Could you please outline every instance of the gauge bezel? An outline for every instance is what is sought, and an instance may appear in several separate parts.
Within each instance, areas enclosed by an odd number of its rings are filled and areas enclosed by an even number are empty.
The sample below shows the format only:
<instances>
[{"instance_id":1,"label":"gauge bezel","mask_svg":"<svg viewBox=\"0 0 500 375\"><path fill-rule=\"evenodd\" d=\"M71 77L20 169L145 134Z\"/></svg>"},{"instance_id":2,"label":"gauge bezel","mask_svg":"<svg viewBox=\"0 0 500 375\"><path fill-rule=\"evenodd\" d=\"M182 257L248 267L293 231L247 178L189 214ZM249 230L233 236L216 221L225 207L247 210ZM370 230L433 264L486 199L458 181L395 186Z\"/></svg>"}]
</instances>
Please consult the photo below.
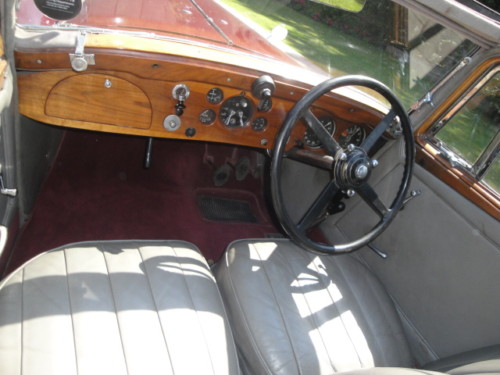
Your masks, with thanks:
<instances>
[{"instance_id":1,"label":"gauge bezel","mask_svg":"<svg viewBox=\"0 0 500 375\"><path fill-rule=\"evenodd\" d=\"M254 131L261 132L265 131L268 125L268 123L267 118L261 116L256 118L252 121L252 128ZM263 125L258 124L258 122L263 122Z\"/></svg>"},{"instance_id":2,"label":"gauge bezel","mask_svg":"<svg viewBox=\"0 0 500 375\"><path fill-rule=\"evenodd\" d=\"M308 148L315 149L319 149L323 147L321 143L314 134L311 129L307 128L304 134L304 143ZM325 115L318 117L318 119L333 137L335 133L336 129L336 123L334 119L330 116ZM332 124L331 129L326 128L327 122ZM316 139L311 139L312 136Z\"/></svg>"},{"instance_id":3,"label":"gauge bezel","mask_svg":"<svg viewBox=\"0 0 500 375\"><path fill-rule=\"evenodd\" d=\"M240 128L245 127L249 125L254 112L254 105L252 101L247 97L243 95L235 96L229 98L222 103L219 113L219 119L226 127L233 128Z\"/></svg>"},{"instance_id":4,"label":"gauge bezel","mask_svg":"<svg viewBox=\"0 0 500 375\"><path fill-rule=\"evenodd\" d=\"M344 129L340 135L339 133L339 144L342 148L346 148L349 144L353 144L355 146L360 146L366 138L367 134L366 129L362 126L358 124L354 124ZM352 135L348 138L342 134L343 132L353 133L362 132L354 138L356 135Z\"/></svg>"},{"instance_id":5,"label":"gauge bezel","mask_svg":"<svg viewBox=\"0 0 500 375\"><path fill-rule=\"evenodd\" d=\"M207 92L206 97L207 101L211 104L213 105L217 105L223 102L224 98L224 94L223 90L217 87L213 87ZM214 95L218 95L214 98L216 99L211 98L213 92L217 93Z\"/></svg>"},{"instance_id":6,"label":"gauge bezel","mask_svg":"<svg viewBox=\"0 0 500 375\"><path fill-rule=\"evenodd\" d=\"M217 117L217 115L215 111L211 109L205 109L200 113L199 118L200 123L206 126L211 125L216 121ZM204 116L204 114L209 114L210 116L210 121L206 121L202 120L202 116Z\"/></svg>"}]
</instances>

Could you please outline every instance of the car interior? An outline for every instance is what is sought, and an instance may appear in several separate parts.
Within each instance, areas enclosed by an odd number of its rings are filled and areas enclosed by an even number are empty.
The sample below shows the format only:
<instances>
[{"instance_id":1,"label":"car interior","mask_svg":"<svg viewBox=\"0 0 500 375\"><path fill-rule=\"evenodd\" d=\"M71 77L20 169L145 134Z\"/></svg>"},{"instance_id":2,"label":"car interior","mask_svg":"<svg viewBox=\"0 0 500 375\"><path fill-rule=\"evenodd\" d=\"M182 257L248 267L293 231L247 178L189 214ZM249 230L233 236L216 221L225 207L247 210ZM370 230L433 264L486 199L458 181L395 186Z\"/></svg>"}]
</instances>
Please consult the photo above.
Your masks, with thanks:
<instances>
[{"instance_id":1,"label":"car interior","mask_svg":"<svg viewBox=\"0 0 500 375\"><path fill-rule=\"evenodd\" d=\"M417 64L410 73L438 79L410 107L405 90L364 73L330 75L282 48L229 8L233 1L177 0L169 2L121 1L1 0L2 55L0 97L0 374L305 374L400 375L423 374L500 374L500 199L498 181L500 138L500 21L496 12L472 9L469 1L387 0L394 29L403 18L409 26L425 24L424 32L404 45L408 52L394 64L409 63L431 48L425 43L444 34L443 41L429 56L447 51L443 60ZM331 7L331 3L268 0L263 12L310 11L310 7ZM384 50L401 57L401 41ZM359 16L378 5L367 0ZM460 130L474 118L472 133ZM459 46L448 47L456 32ZM466 147L453 138L462 133ZM466 143L480 133L480 143ZM109 16L115 24L103 27ZM160 29L165 22L175 29ZM427 80L415 78L423 88Z\"/></svg>"}]
</instances>

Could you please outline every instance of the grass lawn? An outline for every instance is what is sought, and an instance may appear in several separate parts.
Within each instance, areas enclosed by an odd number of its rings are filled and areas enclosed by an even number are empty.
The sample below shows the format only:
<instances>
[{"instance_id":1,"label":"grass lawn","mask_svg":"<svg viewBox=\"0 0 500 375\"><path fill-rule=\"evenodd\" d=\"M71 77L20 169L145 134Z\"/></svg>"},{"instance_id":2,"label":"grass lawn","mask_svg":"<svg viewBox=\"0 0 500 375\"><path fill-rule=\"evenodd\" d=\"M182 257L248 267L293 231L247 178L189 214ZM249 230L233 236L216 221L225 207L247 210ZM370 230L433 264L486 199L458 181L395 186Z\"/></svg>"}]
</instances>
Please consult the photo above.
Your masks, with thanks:
<instances>
[{"instance_id":1,"label":"grass lawn","mask_svg":"<svg viewBox=\"0 0 500 375\"><path fill-rule=\"evenodd\" d=\"M399 89L397 82L394 78L398 73L399 65L392 57L381 48L374 46L367 41L352 35L340 31L291 8L284 3L276 0L221 0L227 5L270 32L275 26L284 25L288 31L288 35L284 42L290 47L333 76L339 76L347 74L362 74L378 79L393 89L408 109L418 98L405 89ZM359 0L341 0L346 2L346 6L359 7Z\"/></svg>"},{"instance_id":2,"label":"grass lawn","mask_svg":"<svg viewBox=\"0 0 500 375\"><path fill-rule=\"evenodd\" d=\"M407 108L417 101L433 84L420 81L421 86L417 91L412 91L403 83L398 80L401 75L399 63L381 47L374 46L364 39L350 33L345 33L322 22L315 20L310 16L295 10L286 4L290 1L268 0L220 0L269 32L276 26L283 25L288 29L288 35L284 42L290 47L309 60L314 63L333 76L340 76L346 74L363 74L380 80L393 90ZM452 148L470 160L476 160L486 145L492 134L497 128L496 124L491 124L485 128L472 126L478 122L469 118L472 114L454 120L455 125L449 124L440 132L439 137ZM500 164L497 160L488 173L487 182L500 192ZM334 0L336 2L342 1L345 7L358 7L363 0ZM491 120L485 119L486 123Z\"/></svg>"}]
</instances>

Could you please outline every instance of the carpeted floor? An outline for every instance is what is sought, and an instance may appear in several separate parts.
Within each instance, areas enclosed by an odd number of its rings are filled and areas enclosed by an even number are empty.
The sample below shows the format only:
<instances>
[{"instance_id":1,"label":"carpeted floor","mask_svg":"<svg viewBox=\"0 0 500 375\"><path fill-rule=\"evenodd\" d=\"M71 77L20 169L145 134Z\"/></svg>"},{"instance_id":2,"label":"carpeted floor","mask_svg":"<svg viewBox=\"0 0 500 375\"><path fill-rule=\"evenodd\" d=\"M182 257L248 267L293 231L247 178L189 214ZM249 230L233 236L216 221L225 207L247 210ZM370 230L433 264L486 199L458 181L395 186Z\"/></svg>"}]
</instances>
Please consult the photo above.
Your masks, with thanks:
<instances>
[{"instance_id":1,"label":"carpeted floor","mask_svg":"<svg viewBox=\"0 0 500 375\"><path fill-rule=\"evenodd\" d=\"M23 230L8 267L10 271L40 252L71 242L90 240L129 239L178 239L190 241L198 246L207 259L217 261L228 244L233 240L241 238L260 238L278 231L272 221L264 203L262 177L254 177L252 172L243 181L237 181L233 172L222 187L215 187L213 180L214 171L224 163L234 164L243 157L250 159L251 171L258 171L255 153L230 146L180 141L154 140L151 168L143 169L146 140L141 138L89 132L67 131L59 154L38 198L32 217ZM200 205L202 201L207 202L222 212L222 221L216 216L207 216ZM234 208L243 212L226 212Z\"/></svg>"}]
</instances>

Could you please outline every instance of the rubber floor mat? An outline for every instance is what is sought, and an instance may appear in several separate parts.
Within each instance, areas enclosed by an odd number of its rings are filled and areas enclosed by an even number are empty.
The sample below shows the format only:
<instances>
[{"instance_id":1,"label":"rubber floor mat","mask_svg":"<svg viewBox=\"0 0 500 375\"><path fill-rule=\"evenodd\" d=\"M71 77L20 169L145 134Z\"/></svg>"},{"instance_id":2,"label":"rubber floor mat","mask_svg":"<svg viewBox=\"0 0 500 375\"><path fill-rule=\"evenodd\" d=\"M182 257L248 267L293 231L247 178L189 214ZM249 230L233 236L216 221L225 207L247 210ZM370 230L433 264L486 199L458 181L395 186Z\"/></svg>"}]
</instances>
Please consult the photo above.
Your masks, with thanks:
<instances>
[{"instance_id":1,"label":"rubber floor mat","mask_svg":"<svg viewBox=\"0 0 500 375\"><path fill-rule=\"evenodd\" d=\"M257 219L252 210L249 202L245 201L202 195L197 197L198 206L204 218L208 220L227 222L238 222L257 223Z\"/></svg>"}]
</instances>

